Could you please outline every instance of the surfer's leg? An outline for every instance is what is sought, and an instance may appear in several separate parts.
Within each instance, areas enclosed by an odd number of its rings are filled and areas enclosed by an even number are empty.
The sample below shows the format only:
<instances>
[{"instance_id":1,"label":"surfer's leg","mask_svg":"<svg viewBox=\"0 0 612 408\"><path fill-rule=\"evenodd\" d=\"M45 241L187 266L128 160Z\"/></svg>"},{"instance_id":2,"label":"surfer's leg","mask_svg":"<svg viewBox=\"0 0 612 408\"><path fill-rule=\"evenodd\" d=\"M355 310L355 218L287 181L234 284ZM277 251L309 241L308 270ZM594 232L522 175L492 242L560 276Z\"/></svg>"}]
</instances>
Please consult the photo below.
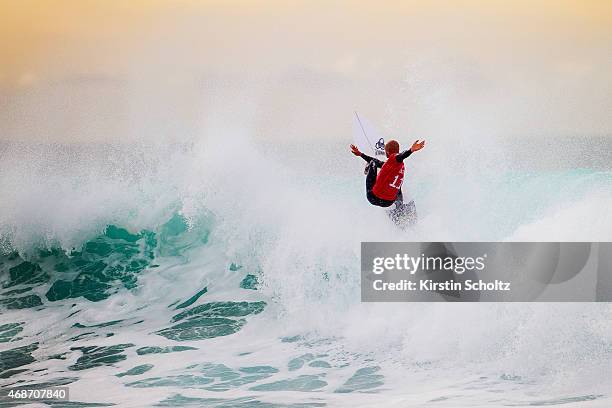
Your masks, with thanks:
<instances>
[{"instance_id":1,"label":"surfer's leg","mask_svg":"<svg viewBox=\"0 0 612 408\"><path fill-rule=\"evenodd\" d=\"M397 204L398 205L402 204L403 202L403 196L401 188L398 192L398 194L395 201Z\"/></svg>"},{"instance_id":2,"label":"surfer's leg","mask_svg":"<svg viewBox=\"0 0 612 408\"><path fill-rule=\"evenodd\" d=\"M366 192L370 192L373 188L376 181L377 175L377 169L378 171L376 164L374 160L373 160L369 162L366 175Z\"/></svg>"},{"instance_id":3,"label":"surfer's leg","mask_svg":"<svg viewBox=\"0 0 612 408\"><path fill-rule=\"evenodd\" d=\"M383 207L388 207L392 205L393 201L384 200L377 197L372 191L373 188L376 181L378 168L375 160L371 160L368 166L366 178L366 196L369 202L373 205Z\"/></svg>"},{"instance_id":4,"label":"surfer's leg","mask_svg":"<svg viewBox=\"0 0 612 408\"><path fill-rule=\"evenodd\" d=\"M385 200L378 198L371 190L367 192L366 196L369 202L373 205L386 208L392 206L394 203L394 201Z\"/></svg>"}]
</instances>

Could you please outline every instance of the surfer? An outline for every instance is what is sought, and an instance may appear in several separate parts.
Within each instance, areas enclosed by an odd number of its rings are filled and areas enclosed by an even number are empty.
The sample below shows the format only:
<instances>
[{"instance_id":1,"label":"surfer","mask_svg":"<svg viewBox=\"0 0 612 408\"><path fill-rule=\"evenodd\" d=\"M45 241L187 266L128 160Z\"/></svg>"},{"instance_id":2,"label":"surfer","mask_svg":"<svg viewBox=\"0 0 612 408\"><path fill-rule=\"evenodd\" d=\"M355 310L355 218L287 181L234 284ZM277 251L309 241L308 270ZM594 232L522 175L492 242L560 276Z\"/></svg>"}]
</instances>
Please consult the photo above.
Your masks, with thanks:
<instances>
[{"instance_id":1,"label":"surfer","mask_svg":"<svg viewBox=\"0 0 612 408\"><path fill-rule=\"evenodd\" d=\"M362 158L368 162L365 170L366 178L366 195L369 202L373 205L383 207L389 207L397 201L402 201L401 187L404 177L404 160L413 153L423 148L426 141L415 141L409 150L399 153L400 146L398 142L394 140L390 140L384 146L386 155L388 160L384 162L364 154L354 145L349 145L353 154ZM379 175L378 168L381 168Z\"/></svg>"}]
</instances>

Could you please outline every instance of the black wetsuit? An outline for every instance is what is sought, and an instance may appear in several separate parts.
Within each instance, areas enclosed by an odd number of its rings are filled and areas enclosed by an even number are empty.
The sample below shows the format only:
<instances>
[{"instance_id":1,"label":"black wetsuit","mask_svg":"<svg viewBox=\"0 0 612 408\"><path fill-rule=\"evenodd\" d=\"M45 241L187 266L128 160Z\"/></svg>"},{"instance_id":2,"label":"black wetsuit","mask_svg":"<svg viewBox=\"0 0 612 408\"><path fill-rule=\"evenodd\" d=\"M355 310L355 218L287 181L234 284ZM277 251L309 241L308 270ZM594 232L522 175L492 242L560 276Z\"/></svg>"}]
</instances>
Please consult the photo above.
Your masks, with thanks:
<instances>
[{"instance_id":1,"label":"black wetsuit","mask_svg":"<svg viewBox=\"0 0 612 408\"><path fill-rule=\"evenodd\" d=\"M403 202L403 196L400 188L396 200L385 200L378 197L372 192L374 186L377 178L377 172L378 168L382 167L385 162L361 153L360 157L368 162L368 166L366 178L366 195L369 202L373 205L383 207L390 207L395 201ZM395 158L398 162L403 162L412 152L411 150L407 150L396 155Z\"/></svg>"}]
</instances>

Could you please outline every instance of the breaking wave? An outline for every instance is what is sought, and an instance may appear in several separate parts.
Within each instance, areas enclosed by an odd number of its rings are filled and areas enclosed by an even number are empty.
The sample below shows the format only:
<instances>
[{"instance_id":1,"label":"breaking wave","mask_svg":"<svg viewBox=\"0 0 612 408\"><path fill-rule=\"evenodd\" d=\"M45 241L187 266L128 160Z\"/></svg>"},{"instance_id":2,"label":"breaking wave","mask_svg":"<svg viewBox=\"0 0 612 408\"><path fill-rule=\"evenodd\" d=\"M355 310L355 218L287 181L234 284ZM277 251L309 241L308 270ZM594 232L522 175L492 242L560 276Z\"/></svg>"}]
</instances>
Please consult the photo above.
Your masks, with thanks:
<instances>
[{"instance_id":1,"label":"breaking wave","mask_svg":"<svg viewBox=\"0 0 612 408\"><path fill-rule=\"evenodd\" d=\"M392 406L490 406L609 404L609 381L605 374L612 369L612 308L606 304L366 304L359 302L359 250L361 241L425 240L612 240L612 221L606 215L612 205L612 172L583 169L531 172L484 170L462 177L434 170L419 156L409 158L406 185L417 204L420 219L417 227L402 232L364 199L360 164L339 148L331 153L347 160L319 161L314 165L238 136L223 146L222 156L210 142L168 145L3 145L0 181L0 281L1 382L15 386L70 385L71 400L125 406ZM100 377L113 377L99 388Z\"/></svg>"}]
</instances>

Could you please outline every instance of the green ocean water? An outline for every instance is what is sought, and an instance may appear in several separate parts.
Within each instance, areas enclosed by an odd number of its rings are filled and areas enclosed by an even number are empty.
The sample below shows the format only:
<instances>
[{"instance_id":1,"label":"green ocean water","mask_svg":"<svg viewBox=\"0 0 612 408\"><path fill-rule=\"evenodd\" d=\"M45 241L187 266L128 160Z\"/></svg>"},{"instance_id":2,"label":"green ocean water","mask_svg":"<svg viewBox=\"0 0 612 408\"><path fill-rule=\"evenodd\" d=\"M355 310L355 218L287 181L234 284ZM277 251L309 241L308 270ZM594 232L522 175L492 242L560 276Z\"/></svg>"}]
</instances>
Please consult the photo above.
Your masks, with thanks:
<instances>
[{"instance_id":1,"label":"green ocean water","mask_svg":"<svg viewBox=\"0 0 612 408\"><path fill-rule=\"evenodd\" d=\"M9 191L0 224L0 380L3 387L71 386L72 405L47 402L48 406L119 406L290 407L383 406L399 401L402 406L580 406L583 402L605 407L609 400L604 374L612 367L612 337L607 329L612 310L606 305L466 305L452 310L442 305L364 305L359 302L359 244L366 239L416 240L444 236L482 237L503 240L522 232L533 237L555 234L555 227L578 220L593 237L609 236L607 211L612 200L612 172L583 169L543 172L512 172L474 180L456 180L442 189L435 183L416 179L407 185L416 200L420 221L414 230L399 233L387 219L361 202L362 180L342 178L293 180L279 171L269 173L285 192L274 197L260 188L251 188L251 178L234 187L232 174L213 173L210 184L178 183L185 171L179 159L171 165L180 167L142 178L135 170L132 181L120 165L116 175L100 179L97 171L75 178L67 171L54 178Z\"/></svg>"}]
</instances>

